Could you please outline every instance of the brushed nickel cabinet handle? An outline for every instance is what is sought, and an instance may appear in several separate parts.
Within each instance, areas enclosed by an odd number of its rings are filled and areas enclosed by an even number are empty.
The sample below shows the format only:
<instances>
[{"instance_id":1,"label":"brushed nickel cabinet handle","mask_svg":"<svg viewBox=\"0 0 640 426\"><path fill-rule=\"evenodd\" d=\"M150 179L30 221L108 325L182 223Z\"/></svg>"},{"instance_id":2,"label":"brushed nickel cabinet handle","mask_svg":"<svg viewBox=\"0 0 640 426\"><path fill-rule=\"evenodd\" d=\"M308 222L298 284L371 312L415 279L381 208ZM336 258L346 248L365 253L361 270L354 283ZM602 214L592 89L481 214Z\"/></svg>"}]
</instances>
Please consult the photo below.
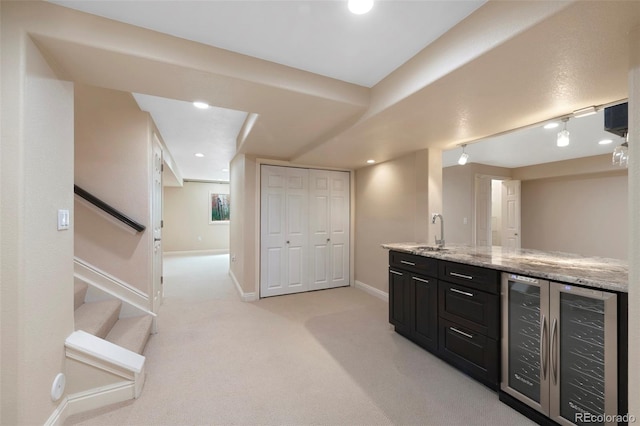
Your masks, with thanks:
<instances>
[{"instance_id":1,"label":"brushed nickel cabinet handle","mask_svg":"<svg viewBox=\"0 0 640 426\"><path fill-rule=\"evenodd\" d=\"M390 273L401 276L404 274L391 270L390 269Z\"/></svg>"},{"instance_id":2,"label":"brushed nickel cabinet handle","mask_svg":"<svg viewBox=\"0 0 640 426\"><path fill-rule=\"evenodd\" d=\"M474 294L472 293L467 292L459 290L454 288L450 288L450 291L453 292L464 295L470 297L474 297Z\"/></svg>"},{"instance_id":3,"label":"brushed nickel cabinet handle","mask_svg":"<svg viewBox=\"0 0 640 426\"><path fill-rule=\"evenodd\" d=\"M465 275L453 272L448 273L452 276L453 276L470 280L474 279L473 278L472 276Z\"/></svg>"},{"instance_id":4,"label":"brushed nickel cabinet handle","mask_svg":"<svg viewBox=\"0 0 640 426\"><path fill-rule=\"evenodd\" d=\"M423 279L413 276L415 277L412 277L414 280L428 284L430 282L427 280Z\"/></svg>"},{"instance_id":5,"label":"brushed nickel cabinet handle","mask_svg":"<svg viewBox=\"0 0 640 426\"><path fill-rule=\"evenodd\" d=\"M457 328L453 327L449 327L450 330L455 332L468 338L473 339L473 337L472 335L459 330Z\"/></svg>"},{"instance_id":6,"label":"brushed nickel cabinet handle","mask_svg":"<svg viewBox=\"0 0 640 426\"><path fill-rule=\"evenodd\" d=\"M403 260L401 260L401 263L404 264L412 266L415 266L415 263Z\"/></svg>"}]
</instances>

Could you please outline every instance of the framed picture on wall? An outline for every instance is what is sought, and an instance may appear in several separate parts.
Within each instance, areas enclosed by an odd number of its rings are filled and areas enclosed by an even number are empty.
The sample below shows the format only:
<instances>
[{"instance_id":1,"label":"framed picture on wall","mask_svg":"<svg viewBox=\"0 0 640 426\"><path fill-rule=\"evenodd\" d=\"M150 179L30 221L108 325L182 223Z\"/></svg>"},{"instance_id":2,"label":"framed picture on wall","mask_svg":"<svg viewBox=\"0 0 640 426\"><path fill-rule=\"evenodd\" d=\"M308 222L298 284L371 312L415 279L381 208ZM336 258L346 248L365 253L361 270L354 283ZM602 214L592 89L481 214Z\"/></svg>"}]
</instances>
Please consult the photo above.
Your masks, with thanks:
<instances>
[{"instance_id":1,"label":"framed picture on wall","mask_svg":"<svg viewBox=\"0 0 640 426\"><path fill-rule=\"evenodd\" d=\"M210 192L209 195L209 223L224 223L229 221L230 217L230 201L229 194L222 194Z\"/></svg>"}]
</instances>

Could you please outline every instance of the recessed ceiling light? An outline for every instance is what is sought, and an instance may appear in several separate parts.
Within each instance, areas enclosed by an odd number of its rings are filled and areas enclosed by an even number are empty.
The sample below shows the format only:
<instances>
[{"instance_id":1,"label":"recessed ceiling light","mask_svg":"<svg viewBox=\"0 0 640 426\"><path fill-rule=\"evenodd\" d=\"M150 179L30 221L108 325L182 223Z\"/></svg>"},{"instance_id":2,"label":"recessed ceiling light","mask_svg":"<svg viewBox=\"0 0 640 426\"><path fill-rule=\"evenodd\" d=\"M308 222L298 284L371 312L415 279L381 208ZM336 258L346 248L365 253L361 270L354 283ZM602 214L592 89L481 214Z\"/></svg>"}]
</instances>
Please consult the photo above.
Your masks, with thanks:
<instances>
[{"instance_id":1,"label":"recessed ceiling light","mask_svg":"<svg viewBox=\"0 0 640 426\"><path fill-rule=\"evenodd\" d=\"M202 153L196 153L195 156L200 158L204 157L204 154Z\"/></svg>"},{"instance_id":2,"label":"recessed ceiling light","mask_svg":"<svg viewBox=\"0 0 640 426\"><path fill-rule=\"evenodd\" d=\"M221 170L223 171L221 172L229 172L229 169L225 168Z\"/></svg>"},{"instance_id":3,"label":"recessed ceiling light","mask_svg":"<svg viewBox=\"0 0 640 426\"><path fill-rule=\"evenodd\" d=\"M611 144L613 141L610 139L603 139L598 142L600 145L604 145Z\"/></svg>"},{"instance_id":4,"label":"recessed ceiling light","mask_svg":"<svg viewBox=\"0 0 640 426\"><path fill-rule=\"evenodd\" d=\"M194 102L193 101L193 105L197 108L202 109L207 109L209 108L209 104L204 102L198 101Z\"/></svg>"},{"instance_id":5,"label":"recessed ceiling light","mask_svg":"<svg viewBox=\"0 0 640 426\"><path fill-rule=\"evenodd\" d=\"M559 124L558 122L551 122L544 125L544 129L551 129L556 128L560 125Z\"/></svg>"},{"instance_id":6,"label":"recessed ceiling light","mask_svg":"<svg viewBox=\"0 0 640 426\"><path fill-rule=\"evenodd\" d=\"M374 164L375 162L375 160L371 159L367 160L367 163L370 164Z\"/></svg>"},{"instance_id":7,"label":"recessed ceiling light","mask_svg":"<svg viewBox=\"0 0 640 426\"><path fill-rule=\"evenodd\" d=\"M372 9L373 5L373 0L348 0L348 7L351 12L358 15L367 13Z\"/></svg>"}]
</instances>

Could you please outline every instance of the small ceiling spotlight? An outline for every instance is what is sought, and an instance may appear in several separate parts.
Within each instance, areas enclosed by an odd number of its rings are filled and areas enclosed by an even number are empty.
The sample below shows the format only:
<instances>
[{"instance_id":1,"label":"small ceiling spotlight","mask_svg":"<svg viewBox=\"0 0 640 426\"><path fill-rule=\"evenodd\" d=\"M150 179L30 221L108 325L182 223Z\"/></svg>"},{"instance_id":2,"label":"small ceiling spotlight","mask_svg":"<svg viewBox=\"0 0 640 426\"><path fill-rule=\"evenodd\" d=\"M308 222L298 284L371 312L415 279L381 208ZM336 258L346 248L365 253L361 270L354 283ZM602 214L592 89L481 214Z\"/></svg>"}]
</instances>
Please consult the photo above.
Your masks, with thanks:
<instances>
[{"instance_id":1,"label":"small ceiling spotlight","mask_svg":"<svg viewBox=\"0 0 640 426\"><path fill-rule=\"evenodd\" d=\"M205 156L203 153L195 153L194 155L199 158L201 158Z\"/></svg>"},{"instance_id":2,"label":"small ceiling spotlight","mask_svg":"<svg viewBox=\"0 0 640 426\"><path fill-rule=\"evenodd\" d=\"M351 12L358 15L364 14L368 12L372 9L373 5L373 0L348 0L348 7Z\"/></svg>"},{"instance_id":3,"label":"small ceiling spotlight","mask_svg":"<svg viewBox=\"0 0 640 426\"><path fill-rule=\"evenodd\" d=\"M603 139L598 142L601 145L607 145L612 143L613 141L610 139Z\"/></svg>"},{"instance_id":4,"label":"small ceiling spotlight","mask_svg":"<svg viewBox=\"0 0 640 426\"><path fill-rule=\"evenodd\" d=\"M458 160L458 164L461 165L465 165L467 162L469 157L467 153L465 151L466 144L462 144L461 146L463 151L461 155Z\"/></svg>"},{"instance_id":5,"label":"small ceiling spotlight","mask_svg":"<svg viewBox=\"0 0 640 426\"><path fill-rule=\"evenodd\" d=\"M558 122L551 122L546 124L542 127L545 129L551 129L556 128L560 125L559 124Z\"/></svg>"},{"instance_id":6,"label":"small ceiling spotlight","mask_svg":"<svg viewBox=\"0 0 640 426\"><path fill-rule=\"evenodd\" d=\"M193 102L194 107L198 108L199 109L207 109L210 107L208 103L199 101L195 101L197 102Z\"/></svg>"},{"instance_id":7,"label":"small ceiling spotlight","mask_svg":"<svg viewBox=\"0 0 640 426\"><path fill-rule=\"evenodd\" d=\"M371 159L370 159L366 161L368 165L369 164L374 164L375 162L375 160Z\"/></svg>"},{"instance_id":8,"label":"small ceiling spotlight","mask_svg":"<svg viewBox=\"0 0 640 426\"><path fill-rule=\"evenodd\" d=\"M562 131L558 132L557 137L557 146L560 147L565 147L569 145L570 141L570 133L567 129L567 124L568 118L563 118L562 120L564 123L564 127Z\"/></svg>"}]
</instances>

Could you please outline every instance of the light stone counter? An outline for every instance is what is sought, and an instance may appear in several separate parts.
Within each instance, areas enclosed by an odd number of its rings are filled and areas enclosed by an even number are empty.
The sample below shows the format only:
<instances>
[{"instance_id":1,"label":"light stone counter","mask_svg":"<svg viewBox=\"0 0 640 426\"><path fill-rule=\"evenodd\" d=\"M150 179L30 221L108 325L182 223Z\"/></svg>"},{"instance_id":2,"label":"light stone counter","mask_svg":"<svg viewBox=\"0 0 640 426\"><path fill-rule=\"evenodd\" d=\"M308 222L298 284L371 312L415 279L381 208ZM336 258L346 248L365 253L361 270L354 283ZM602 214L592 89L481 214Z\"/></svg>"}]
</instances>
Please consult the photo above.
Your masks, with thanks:
<instances>
[{"instance_id":1,"label":"light stone counter","mask_svg":"<svg viewBox=\"0 0 640 426\"><path fill-rule=\"evenodd\" d=\"M500 247L480 247L457 245L446 246L444 251L431 251L419 249L425 243L391 243L381 245L386 249L410 253L427 257L483 267L532 277L572 284L577 284L590 287L621 292L628 292L628 262L622 260L596 257L586 257L574 254L558 252L549 252L527 249L511 249Z\"/></svg>"}]
</instances>

